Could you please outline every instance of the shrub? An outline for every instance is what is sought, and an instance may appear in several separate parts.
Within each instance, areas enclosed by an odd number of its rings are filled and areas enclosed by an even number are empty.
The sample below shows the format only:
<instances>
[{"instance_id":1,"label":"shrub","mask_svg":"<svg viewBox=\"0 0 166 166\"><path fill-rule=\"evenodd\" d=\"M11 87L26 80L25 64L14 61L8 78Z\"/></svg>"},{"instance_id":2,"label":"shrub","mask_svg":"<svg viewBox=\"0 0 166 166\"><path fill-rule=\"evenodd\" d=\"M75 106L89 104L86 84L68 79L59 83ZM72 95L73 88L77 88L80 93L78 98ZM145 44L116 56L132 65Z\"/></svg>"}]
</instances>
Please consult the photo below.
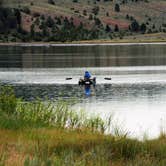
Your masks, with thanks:
<instances>
[{"instance_id":1,"label":"shrub","mask_svg":"<svg viewBox=\"0 0 166 166\"><path fill-rule=\"evenodd\" d=\"M50 28L54 26L55 24L54 20L50 17L52 16L49 16L46 21L46 26L50 27Z\"/></svg>"},{"instance_id":2,"label":"shrub","mask_svg":"<svg viewBox=\"0 0 166 166\"><path fill-rule=\"evenodd\" d=\"M83 15L86 16L87 16L87 11L85 10L83 10Z\"/></svg>"},{"instance_id":3,"label":"shrub","mask_svg":"<svg viewBox=\"0 0 166 166\"><path fill-rule=\"evenodd\" d=\"M146 24L142 23L140 27L140 29L144 34L146 31Z\"/></svg>"},{"instance_id":4,"label":"shrub","mask_svg":"<svg viewBox=\"0 0 166 166\"><path fill-rule=\"evenodd\" d=\"M116 23L114 30L116 32L120 31L119 30L119 28L117 24Z\"/></svg>"},{"instance_id":5,"label":"shrub","mask_svg":"<svg viewBox=\"0 0 166 166\"><path fill-rule=\"evenodd\" d=\"M31 12L29 8L25 6L25 7L22 8L22 12L27 13L25 14L30 14Z\"/></svg>"},{"instance_id":6,"label":"shrub","mask_svg":"<svg viewBox=\"0 0 166 166\"><path fill-rule=\"evenodd\" d=\"M93 17L91 13L89 16L89 20L93 20Z\"/></svg>"},{"instance_id":7,"label":"shrub","mask_svg":"<svg viewBox=\"0 0 166 166\"><path fill-rule=\"evenodd\" d=\"M48 0L48 2L49 4L54 5L55 4L54 0Z\"/></svg>"},{"instance_id":8,"label":"shrub","mask_svg":"<svg viewBox=\"0 0 166 166\"><path fill-rule=\"evenodd\" d=\"M11 87L7 86L1 86L0 89L0 111L1 113L5 113L9 115L10 114L14 114L16 111L17 103L18 101L14 93L14 91Z\"/></svg>"},{"instance_id":9,"label":"shrub","mask_svg":"<svg viewBox=\"0 0 166 166\"><path fill-rule=\"evenodd\" d=\"M108 32L112 31L111 30L110 26L108 25L106 25L105 31Z\"/></svg>"},{"instance_id":10,"label":"shrub","mask_svg":"<svg viewBox=\"0 0 166 166\"><path fill-rule=\"evenodd\" d=\"M95 25L98 25L96 26L101 25L101 22L99 18L95 18L94 21L95 19Z\"/></svg>"},{"instance_id":11,"label":"shrub","mask_svg":"<svg viewBox=\"0 0 166 166\"><path fill-rule=\"evenodd\" d=\"M92 10L92 12L94 15L98 15L100 9L99 6L95 6Z\"/></svg>"},{"instance_id":12,"label":"shrub","mask_svg":"<svg viewBox=\"0 0 166 166\"><path fill-rule=\"evenodd\" d=\"M133 32L139 31L140 27L138 22L135 20L131 23L131 31L135 31Z\"/></svg>"}]
</instances>

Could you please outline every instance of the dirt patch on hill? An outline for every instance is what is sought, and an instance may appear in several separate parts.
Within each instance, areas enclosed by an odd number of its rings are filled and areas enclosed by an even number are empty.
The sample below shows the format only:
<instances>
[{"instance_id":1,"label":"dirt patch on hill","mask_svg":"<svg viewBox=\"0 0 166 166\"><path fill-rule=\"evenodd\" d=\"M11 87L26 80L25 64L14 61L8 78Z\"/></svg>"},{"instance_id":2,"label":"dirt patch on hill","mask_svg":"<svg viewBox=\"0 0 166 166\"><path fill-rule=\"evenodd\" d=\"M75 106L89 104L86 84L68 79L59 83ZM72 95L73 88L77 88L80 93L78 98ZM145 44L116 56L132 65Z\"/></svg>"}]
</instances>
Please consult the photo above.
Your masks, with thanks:
<instances>
[{"instance_id":1,"label":"dirt patch on hill","mask_svg":"<svg viewBox=\"0 0 166 166\"><path fill-rule=\"evenodd\" d=\"M107 18L103 19L103 21L104 23L109 25L112 26L118 25L120 27L118 28L128 29L130 24L129 23L124 21L118 20Z\"/></svg>"}]
</instances>

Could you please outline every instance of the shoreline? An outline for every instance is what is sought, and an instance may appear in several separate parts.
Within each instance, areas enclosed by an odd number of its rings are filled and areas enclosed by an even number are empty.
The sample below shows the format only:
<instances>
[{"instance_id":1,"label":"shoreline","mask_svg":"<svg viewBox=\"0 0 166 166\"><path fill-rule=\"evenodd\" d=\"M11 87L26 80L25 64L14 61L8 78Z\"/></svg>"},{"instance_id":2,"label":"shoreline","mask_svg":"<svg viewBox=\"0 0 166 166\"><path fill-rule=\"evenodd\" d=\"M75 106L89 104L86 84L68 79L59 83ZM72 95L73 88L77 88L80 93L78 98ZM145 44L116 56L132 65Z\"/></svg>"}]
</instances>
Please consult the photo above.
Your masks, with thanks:
<instances>
[{"instance_id":1,"label":"shoreline","mask_svg":"<svg viewBox=\"0 0 166 166\"><path fill-rule=\"evenodd\" d=\"M158 45L163 44L161 45L166 45L166 40L156 40L152 41L148 40L137 41L131 40L99 40L93 40L91 41L81 41L65 42L24 42L17 42L1 43L0 41L0 46L25 46L29 47L34 46L47 46L45 47L54 46L95 46L100 45L98 46L106 45L110 46L119 45Z\"/></svg>"}]
</instances>

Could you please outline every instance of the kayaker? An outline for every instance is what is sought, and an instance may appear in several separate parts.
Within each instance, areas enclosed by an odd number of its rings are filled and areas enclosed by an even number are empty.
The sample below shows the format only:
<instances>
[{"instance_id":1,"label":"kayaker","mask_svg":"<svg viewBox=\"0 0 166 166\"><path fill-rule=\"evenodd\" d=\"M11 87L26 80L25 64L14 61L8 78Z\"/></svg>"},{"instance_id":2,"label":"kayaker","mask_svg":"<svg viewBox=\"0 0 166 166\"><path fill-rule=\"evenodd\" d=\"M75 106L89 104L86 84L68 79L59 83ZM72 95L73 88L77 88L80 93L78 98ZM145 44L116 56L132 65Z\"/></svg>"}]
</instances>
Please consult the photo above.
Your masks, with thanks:
<instances>
[{"instance_id":1,"label":"kayaker","mask_svg":"<svg viewBox=\"0 0 166 166\"><path fill-rule=\"evenodd\" d=\"M91 77L91 76L90 72L86 71L85 70L84 79L90 79Z\"/></svg>"}]
</instances>

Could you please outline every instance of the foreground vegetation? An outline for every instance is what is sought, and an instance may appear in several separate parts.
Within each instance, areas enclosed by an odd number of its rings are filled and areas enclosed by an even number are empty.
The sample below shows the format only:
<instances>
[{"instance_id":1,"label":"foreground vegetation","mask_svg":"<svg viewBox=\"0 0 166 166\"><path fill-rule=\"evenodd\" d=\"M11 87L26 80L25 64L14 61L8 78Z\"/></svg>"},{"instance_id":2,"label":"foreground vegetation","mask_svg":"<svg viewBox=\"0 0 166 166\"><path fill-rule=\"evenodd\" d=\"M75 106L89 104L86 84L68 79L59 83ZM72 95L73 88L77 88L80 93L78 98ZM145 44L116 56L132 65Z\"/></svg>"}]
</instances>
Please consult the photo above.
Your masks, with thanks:
<instances>
[{"instance_id":1,"label":"foreground vegetation","mask_svg":"<svg viewBox=\"0 0 166 166\"><path fill-rule=\"evenodd\" d=\"M13 89L10 87L1 87L0 92L0 165L14 166L49 166L53 165L57 166L70 165L87 166L105 166L109 165L114 166L166 166L166 137L163 133L158 139L139 141L135 139L128 139L126 133L120 133L117 128L113 135L111 134L103 134L106 130L108 131L112 121L111 117L104 121L98 117L87 117L83 111L79 112L72 110L67 102L61 101L56 103L37 100L33 102L27 102L16 98Z\"/></svg>"}]
</instances>

